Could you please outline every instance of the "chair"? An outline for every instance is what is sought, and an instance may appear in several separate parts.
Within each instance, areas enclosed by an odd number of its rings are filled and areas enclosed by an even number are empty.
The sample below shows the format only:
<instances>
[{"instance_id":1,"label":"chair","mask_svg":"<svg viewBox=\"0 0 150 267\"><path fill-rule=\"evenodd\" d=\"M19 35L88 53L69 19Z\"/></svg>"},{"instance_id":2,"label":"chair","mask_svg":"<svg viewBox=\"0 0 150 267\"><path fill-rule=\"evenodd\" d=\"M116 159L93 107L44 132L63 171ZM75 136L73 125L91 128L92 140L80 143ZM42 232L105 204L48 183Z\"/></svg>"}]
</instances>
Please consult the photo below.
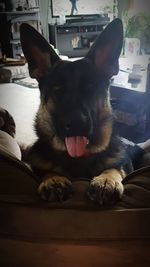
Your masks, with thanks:
<instances>
[{"instance_id":1,"label":"chair","mask_svg":"<svg viewBox=\"0 0 150 267\"><path fill-rule=\"evenodd\" d=\"M139 90L134 88L128 87L128 84L123 87L112 83L110 87L110 91L112 107L114 111L115 117L115 125L114 123L115 130L118 134L134 142L142 142L150 138L150 129L149 125L150 115L150 105L149 101L150 97L150 65L149 63L146 73L145 71L146 78L146 82L142 85L146 87L145 91L143 88ZM126 72L124 75L128 75Z\"/></svg>"}]
</instances>

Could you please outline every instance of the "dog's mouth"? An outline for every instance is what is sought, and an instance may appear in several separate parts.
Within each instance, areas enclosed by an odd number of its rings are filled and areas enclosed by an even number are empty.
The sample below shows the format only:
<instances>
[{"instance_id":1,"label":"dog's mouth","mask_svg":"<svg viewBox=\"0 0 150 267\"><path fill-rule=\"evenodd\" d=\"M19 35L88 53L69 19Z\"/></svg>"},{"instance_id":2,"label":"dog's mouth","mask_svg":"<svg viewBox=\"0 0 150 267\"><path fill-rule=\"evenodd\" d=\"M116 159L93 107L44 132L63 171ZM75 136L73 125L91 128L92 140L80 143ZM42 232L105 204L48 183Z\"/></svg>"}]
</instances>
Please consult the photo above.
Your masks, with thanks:
<instances>
[{"instance_id":1,"label":"dog's mouth","mask_svg":"<svg viewBox=\"0 0 150 267\"><path fill-rule=\"evenodd\" d=\"M66 137L65 139L65 143L67 151L70 156L74 158L76 157L80 157L87 156L88 152L87 150L87 146L89 143L89 141L87 137L83 136L74 136L72 137Z\"/></svg>"}]
</instances>

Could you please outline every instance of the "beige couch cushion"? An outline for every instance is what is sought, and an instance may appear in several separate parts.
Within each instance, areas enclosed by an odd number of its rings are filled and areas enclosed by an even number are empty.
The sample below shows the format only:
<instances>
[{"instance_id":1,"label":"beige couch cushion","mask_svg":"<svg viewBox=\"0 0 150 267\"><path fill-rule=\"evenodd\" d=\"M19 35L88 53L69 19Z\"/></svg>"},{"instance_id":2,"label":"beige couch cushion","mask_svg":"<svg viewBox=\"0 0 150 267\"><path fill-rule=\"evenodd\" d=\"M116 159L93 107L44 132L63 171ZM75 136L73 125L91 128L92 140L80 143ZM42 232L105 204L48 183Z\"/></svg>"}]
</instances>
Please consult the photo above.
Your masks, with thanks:
<instances>
[{"instance_id":1,"label":"beige couch cushion","mask_svg":"<svg viewBox=\"0 0 150 267\"><path fill-rule=\"evenodd\" d=\"M0 150L2 150L6 151L11 154L13 154L11 155L21 160L21 152L19 146L14 138L5 132L4 132L0 130Z\"/></svg>"}]
</instances>

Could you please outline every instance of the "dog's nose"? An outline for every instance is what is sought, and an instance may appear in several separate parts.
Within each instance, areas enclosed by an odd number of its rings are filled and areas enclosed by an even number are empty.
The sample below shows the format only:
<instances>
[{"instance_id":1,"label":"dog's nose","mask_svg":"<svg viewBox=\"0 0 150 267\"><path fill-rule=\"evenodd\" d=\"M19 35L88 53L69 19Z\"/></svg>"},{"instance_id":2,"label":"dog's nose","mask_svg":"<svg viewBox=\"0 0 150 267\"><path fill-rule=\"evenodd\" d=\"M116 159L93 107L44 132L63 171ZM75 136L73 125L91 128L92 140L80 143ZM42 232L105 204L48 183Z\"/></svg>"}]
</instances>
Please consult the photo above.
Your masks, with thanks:
<instances>
[{"instance_id":1,"label":"dog's nose","mask_svg":"<svg viewBox=\"0 0 150 267\"><path fill-rule=\"evenodd\" d=\"M64 122L64 127L66 131L68 131L75 126L79 126L84 125L87 123L87 117L86 115L82 113L77 113L79 114L74 114L76 115L69 117L71 118L66 118L66 120Z\"/></svg>"},{"instance_id":2,"label":"dog's nose","mask_svg":"<svg viewBox=\"0 0 150 267\"><path fill-rule=\"evenodd\" d=\"M63 122L64 135L67 136L82 136L87 136L90 126L89 120L87 115L82 112L76 112L69 116L67 116Z\"/></svg>"},{"instance_id":3,"label":"dog's nose","mask_svg":"<svg viewBox=\"0 0 150 267\"><path fill-rule=\"evenodd\" d=\"M71 123L69 122L67 123L66 123L65 127L64 127L66 131L69 131L71 128Z\"/></svg>"}]
</instances>

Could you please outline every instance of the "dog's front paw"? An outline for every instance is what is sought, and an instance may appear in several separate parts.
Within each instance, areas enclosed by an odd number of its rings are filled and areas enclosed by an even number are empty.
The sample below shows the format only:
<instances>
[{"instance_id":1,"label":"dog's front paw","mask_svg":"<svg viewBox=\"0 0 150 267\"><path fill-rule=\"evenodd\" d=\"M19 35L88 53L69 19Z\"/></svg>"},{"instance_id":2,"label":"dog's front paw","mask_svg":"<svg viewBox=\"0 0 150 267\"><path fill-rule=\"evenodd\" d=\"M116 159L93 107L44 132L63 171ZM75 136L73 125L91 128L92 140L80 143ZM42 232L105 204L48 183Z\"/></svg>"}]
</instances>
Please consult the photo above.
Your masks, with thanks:
<instances>
[{"instance_id":1,"label":"dog's front paw","mask_svg":"<svg viewBox=\"0 0 150 267\"><path fill-rule=\"evenodd\" d=\"M61 201L68 199L72 194L73 193L72 184L70 180L65 177L59 176L49 176L51 177L47 177L44 181L43 180L39 186L38 191L39 195L40 193L41 198L50 202Z\"/></svg>"},{"instance_id":2,"label":"dog's front paw","mask_svg":"<svg viewBox=\"0 0 150 267\"><path fill-rule=\"evenodd\" d=\"M113 176L111 172L109 171L107 171L98 176L93 178L88 189L87 194L90 200L98 203L102 206L103 205L111 205L115 203L116 201L120 199L123 193L123 185L121 181L122 179L121 175L119 175Z\"/></svg>"},{"instance_id":3,"label":"dog's front paw","mask_svg":"<svg viewBox=\"0 0 150 267\"><path fill-rule=\"evenodd\" d=\"M2 108L0 108L0 130L1 130L7 133L13 137L15 136L15 123L13 118L9 113L9 112Z\"/></svg>"}]
</instances>

